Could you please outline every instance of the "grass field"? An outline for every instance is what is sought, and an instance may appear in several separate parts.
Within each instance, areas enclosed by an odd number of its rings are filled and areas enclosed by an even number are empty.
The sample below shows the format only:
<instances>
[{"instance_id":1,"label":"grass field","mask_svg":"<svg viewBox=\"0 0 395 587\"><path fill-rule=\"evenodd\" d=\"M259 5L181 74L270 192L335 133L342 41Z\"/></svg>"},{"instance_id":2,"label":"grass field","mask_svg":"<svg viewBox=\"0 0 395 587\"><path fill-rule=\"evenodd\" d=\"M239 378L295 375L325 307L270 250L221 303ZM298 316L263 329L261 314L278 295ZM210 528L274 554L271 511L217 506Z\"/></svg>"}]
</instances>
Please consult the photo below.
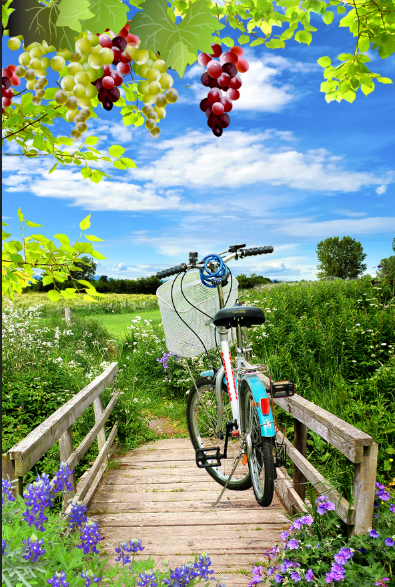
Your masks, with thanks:
<instances>
[{"instance_id":1,"label":"grass field","mask_svg":"<svg viewBox=\"0 0 395 587\"><path fill-rule=\"evenodd\" d=\"M161 322L161 317L159 309L150 309L144 310L145 309L134 312L136 313L108 314L100 314L91 316L91 319L105 328L114 336L118 338L125 338L129 332L128 327L130 327L133 322L132 321L140 317L142 322L146 320L158 324Z\"/></svg>"}]
</instances>

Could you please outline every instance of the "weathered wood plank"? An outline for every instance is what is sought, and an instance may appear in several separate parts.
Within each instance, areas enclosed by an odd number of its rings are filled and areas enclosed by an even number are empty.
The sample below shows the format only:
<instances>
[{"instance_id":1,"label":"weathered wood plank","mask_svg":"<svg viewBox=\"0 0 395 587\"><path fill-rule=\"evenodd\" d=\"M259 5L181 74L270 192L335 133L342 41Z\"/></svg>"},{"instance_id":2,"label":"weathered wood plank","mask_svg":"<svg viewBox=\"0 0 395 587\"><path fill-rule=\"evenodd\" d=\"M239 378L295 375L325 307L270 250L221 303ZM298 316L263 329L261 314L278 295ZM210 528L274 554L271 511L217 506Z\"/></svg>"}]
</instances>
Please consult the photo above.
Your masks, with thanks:
<instances>
[{"instance_id":1,"label":"weathered wood plank","mask_svg":"<svg viewBox=\"0 0 395 587\"><path fill-rule=\"evenodd\" d=\"M204 512L209 511L214 512L235 511L239 511L239 515L243 516L246 511L260 513L260 506L255 502L236 502L222 501L217 506L213 506L214 500L211 502L205 500L188 502L184 501L146 502L137 502L139 501L125 503L118 501L110 500L102 501L99 497L91 502L91 513L97 515L109 515L121 513L126 513L139 515L142 513L170 513L179 514L189 512Z\"/></svg>"},{"instance_id":2,"label":"weathered wood plank","mask_svg":"<svg viewBox=\"0 0 395 587\"><path fill-rule=\"evenodd\" d=\"M94 413L96 425L100 421L103 413L103 407L102 398L100 394L93 402ZM105 428L101 427L97 435L98 449L100 453L106 442Z\"/></svg>"},{"instance_id":3,"label":"weathered wood plank","mask_svg":"<svg viewBox=\"0 0 395 587\"><path fill-rule=\"evenodd\" d=\"M221 487L217 490L214 484L209 491L197 491L197 489L192 487L190 491L184 491L183 488L177 488L165 491L161 490L153 492L151 491L147 492L131 493L127 491L128 486L121 486L123 489L115 491L110 489L106 485L102 485L95 495L95 501L100 501L104 502L109 501L116 503L167 502L174 501L179 502L184 501L191 504L195 501L205 501L210 502L216 500L221 489ZM258 505L252 491L247 491L237 492L226 490L220 503L229 501L232 503L239 502L244 504L249 503L254 505Z\"/></svg>"},{"instance_id":4,"label":"weathered wood plank","mask_svg":"<svg viewBox=\"0 0 395 587\"><path fill-rule=\"evenodd\" d=\"M71 427L65 431L59 439L59 443L60 461L63 462L69 461L68 460L73 451L73 444L72 431ZM74 469L71 475L70 474L69 481L73 488L71 491L66 490L64 493L63 498L64 505L66 505L67 501L73 498L76 492L76 479Z\"/></svg>"},{"instance_id":5,"label":"weathered wood plank","mask_svg":"<svg viewBox=\"0 0 395 587\"><path fill-rule=\"evenodd\" d=\"M365 447L364 452L363 462L355 465L355 471L353 492L353 496L356 510L355 525L352 529L351 534L362 534L368 531L372 526L372 521L374 505L376 475L377 467L377 462L378 446L375 442L372 446Z\"/></svg>"},{"instance_id":6,"label":"weathered wood plank","mask_svg":"<svg viewBox=\"0 0 395 587\"><path fill-rule=\"evenodd\" d=\"M299 513L307 514L307 509L303 501L295 490L292 485L292 481L284 467L277 469L277 479L274 484L275 491L285 509L289 512L293 510Z\"/></svg>"},{"instance_id":7,"label":"weathered wood plank","mask_svg":"<svg viewBox=\"0 0 395 587\"><path fill-rule=\"evenodd\" d=\"M47 419L37 427L20 442L9 450L10 457L16 461L16 476L22 476L28 472L32 467L47 451L98 396L102 393L112 380L118 371L118 363L114 362L100 375L96 378L87 386L67 402Z\"/></svg>"},{"instance_id":8,"label":"weathered wood plank","mask_svg":"<svg viewBox=\"0 0 395 587\"><path fill-rule=\"evenodd\" d=\"M206 512L187 512L180 515L171 513L147 513L136 515L130 514L95 515L91 518L99 523L102 527L131 527L138 528L144 526L169 526L178 527L178 526L213 525L222 524L235 525L242 523L249 523L257 525L262 524L278 524L284 522L288 522L286 516L278 511L272 511L261 508L260 515L256 512L243 512L242 521L239 511L214 512L210 510Z\"/></svg>"},{"instance_id":9,"label":"weathered wood plank","mask_svg":"<svg viewBox=\"0 0 395 587\"><path fill-rule=\"evenodd\" d=\"M335 503L338 516L346 523L353 524L355 519L355 508L351 507L348 501L344 498L340 496L339 492L332 488L330 484L309 462L306 458L301 455L287 438L283 438L283 434L281 432L277 432L277 438L279 442L284 442L287 454L305 476L320 493L324 493L326 495Z\"/></svg>"}]
</instances>

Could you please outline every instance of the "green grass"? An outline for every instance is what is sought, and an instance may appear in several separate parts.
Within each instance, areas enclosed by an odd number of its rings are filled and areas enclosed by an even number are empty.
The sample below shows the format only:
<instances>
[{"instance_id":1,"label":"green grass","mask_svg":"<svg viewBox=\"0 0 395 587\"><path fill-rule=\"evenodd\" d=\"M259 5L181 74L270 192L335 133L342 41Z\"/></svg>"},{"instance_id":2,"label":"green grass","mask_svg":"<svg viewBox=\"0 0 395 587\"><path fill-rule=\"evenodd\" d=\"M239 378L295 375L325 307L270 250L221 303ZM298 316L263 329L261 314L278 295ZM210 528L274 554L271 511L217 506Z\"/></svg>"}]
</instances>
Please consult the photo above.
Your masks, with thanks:
<instances>
[{"instance_id":1,"label":"green grass","mask_svg":"<svg viewBox=\"0 0 395 587\"><path fill-rule=\"evenodd\" d=\"M106 328L111 335L117 338L125 338L129 332L128 328L132 324L132 320L136 319L137 315L141 317L142 321L149 320L156 324L160 324L161 320L161 317L159 309L150 309L146 310L142 309L134 313L114 314L100 314L91 316L91 319L105 328Z\"/></svg>"}]
</instances>

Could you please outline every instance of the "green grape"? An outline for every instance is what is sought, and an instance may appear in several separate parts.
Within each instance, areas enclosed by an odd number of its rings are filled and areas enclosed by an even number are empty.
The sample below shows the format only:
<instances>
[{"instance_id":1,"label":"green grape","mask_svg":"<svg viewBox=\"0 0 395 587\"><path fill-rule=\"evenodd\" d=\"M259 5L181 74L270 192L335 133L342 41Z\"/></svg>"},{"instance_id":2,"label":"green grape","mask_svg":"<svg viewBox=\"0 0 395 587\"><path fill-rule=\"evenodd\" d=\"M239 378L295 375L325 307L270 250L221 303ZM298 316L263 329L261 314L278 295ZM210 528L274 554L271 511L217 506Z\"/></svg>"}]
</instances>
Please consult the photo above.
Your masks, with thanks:
<instances>
[{"instance_id":1,"label":"green grape","mask_svg":"<svg viewBox=\"0 0 395 587\"><path fill-rule=\"evenodd\" d=\"M164 95L165 94L158 94L157 97L156 102L156 106L160 108L164 108L167 104L167 101Z\"/></svg>"},{"instance_id":2,"label":"green grape","mask_svg":"<svg viewBox=\"0 0 395 587\"><path fill-rule=\"evenodd\" d=\"M73 89L73 93L75 97L80 98L84 98L86 94L86 90L84 86L81 84L76 84Z\"/></svg>"},{"instance_id":3,"label":"green grape","mask_svg":"<svg viewBox=\"0 0 395 587\"><path fill-rule=\"evenodd\" d=\"M34 79L35 80L31 80L26 83L26 85L27 89L32 90L33 90L35 85L36 85L36 80Z\"/></svg>"},{"instance_id":4,"label":"green grape","mask_svg":"<svg viewBox=\"0 0 395 587\"><path fill-rule=\"evenodd\" d=\"M50 63L51 69L58 72L65 68L66 63L65 60L62 56L58 55L52 58Z\"/></svg>"},{"instance_id":5,"label":"green grape","mask_svg":"<svg viewBox=\"0 0 395 587\"><path fill-rule=\"evenodd\" d=\"M33 58L30 62L30 67L34 70L42 69L41 68L41 64L39 59L35 58Z\"/></svg>"},{"instance_id":6,"label":"green grape","mask_svg":"<svg viewBox=\"0 0 395 587\"><path fill-rule=\"evenodd\" d=\"M41 85L44 87L48 84L48 80L44 77L39 79Z\"/></svg>"},{"instance_id":7,"label":"green grape","mask_svg":"<svg viewBox=\"0 0 395 587\"><path fill-rule=\"evenodd\" d=\"M114 59L114 55L111 49L105 47L101 49L99 55L102 57L103 61L102 63L106 65L112 63Z\"/></svg>"},{"instance_id":8,"label":"green grape","mask_svg":"<svg viewBox=\"0 0 395 587\"><path fill-rule=\"evenodd\" d=\"M82 108L90 108L91 106L91 100L85 97L78 99L78 105Z\"/></svg>"},{"instance_id":9,"label":"green grape","mask_svg":"<svg viewBox=\"0 0 395 587\"><path fill-rule=\"evenodd\" d=\"M41 99L39 97L35 96L34 96L32 100L32 103L37 106L41 104Z\"/></svg>"},{"instance_id":10,"label":"green grape","mask_svg":"<svg viewBox=\"0 0 395 587\"><path fill-rule=\"evenodd\" d=\"M29 53L21 53L18 58L18 62L22 65L26 66L30 64L31 58Z\"/></svg>"},{"instance_id":11,"label":"green grape","mask_svg":"<svg viewBox=\"0 0 395 587\"><path fill-rule=\"evenodd\" d=\"M149 83L146 81L140 81L138 85L138 90L141 94L145 94L149 93Z\"/></svg>"},{"instance_id":12,"label":"green grape","mask_svg":"<svg viewBox=\"0 0 395 587\"><path fill-rule=\"evenodd\" d=\"M148 118L145 123L145 127L150 130L154 128L156 124L154 119Z\"/></svg>"},{"instance_id":13,"label":"green grape","mask_svg":"<svg viewBox=\"0 0 395 587\"><path fill-rule=\"evenodd\" d=\"M144 95L142 100L145 105L147 105L151 104L155 102L155 96L154 96L148 93Z\"/></svg>"},{"instance_id":14,"label":"green grape","mask_svg":"<svg viewBox=\"0 0 395 587\"><path fill-rule=\"evenodd\" d=\"M93 48L99 45L99 40L98 36L92 33L88 33L86 37L86 38L90 43L92 48Z\"/></svg>"},{"instance_id":15,"label":"green grape","mask_svg":"<svg viewBox=\"0 0 395 587\"><path fill-rule=\"evenodd\" d=\"M66 104L68 100L68 96L65 90L58 90L55 94L54 98L57 104L61 105L65 105Z\"/></svg>"},{"instance_id":16,"label":"green grape","mask_svg":"<svg viewBox=\"0 0 395 587\"><path fill-rule=\"evenodd\" d=\"M132 59L134 59L136 54L138 50L138 48L137 47L133 47L128 45L125 50L125 52L129 52L128 53Z\"/></svg>"},{"instance_id":17,"label":"green grape","mask_svg":"<svg viewBox=\"0 0 395 587\"><path fill-rule=\"evenodd\" d=\"M155 53L151 50L149 52L149 58L153 61L155 61L157 58Z\"/></svg>"},{"instance_id":18,"label":"green grape","mask_svg":"<svg viewBox=\"0 0 395 587\"><path fill-rule=\"evenodd\" d=\"M142 109L142 113L146 116L148 116L148 114L152 111L152 107L149 105L145 105Z\"/></svg>"},{"instance_id":19,"label":"green grape","mask_svg":"<svg viewBox=\"0 0 395 587\"><path fill-rule=\"evenodd\" d=\"M90 54L88 58L88 63L90 67L96 70L102 68L103 64L103 59L102 55L98 54Z\"/></svg>"},{"instance_id":20,"label":"green grape","mask_svg":"<svg viewBox=\"0 0 395 587\"><path fill-rule=\"evenodd\" d=\"M75 128L72 132L71 130L70 136L74 141L78 141L79 140L81 136L80 132L78 132Z\"/></svg>"},{"instance_id":21,"label":"green grape","mask_svg":"<svg viewBox=\"0 0 395 587\"><path fill-rule=\"evenodd\" d=\"M45 90L41 88L36 91L36 96L40 98L44 98L45 94Z\"/></svg>"},{"instance_id":22,"label":"green grape","mask_svg":"<svg viewBox=\"0 0 395 587\"><path fill-rule=\"evenodd\" d=\"M35 69L36 76L42 78L46 76L47 74L46 69L40 68L36 70Z\"/></svg>"},{"instance_id":23,"label":"green grape","mask_svg":"<svg viewBox=\"0 0 395 587\"><path fill-rule=\"evenodd\" d=\"M82 54L87 54L90 52L92 45L90 41L86 38L80 38L82 39L78 39L75 45L77 51Z\"/></svg>"},{"instance_id":24,"label":"green grape","mask_svg":"<svg viewBox=\"0 0 395 587\"><path fill-rule=\"evenodd\" d=\"M32 59L35 58L40 59L43 55L43 50L40 48L42 47L34 47L34 48L30 50L30 55Z\"/></svg>"},{"instance_id":25,"label":"green grape","mask_svg":"<svg viewBox=\"0 0 395 587\"><path fill-rule=\"evenodd\" d=\"M69 121L73 121L76 116L78 113L79 112L77 108L76 110L70 110L66 112L66 120Z\"/></svg>"},{"instance_id":26,"label":"green grape","mask_svg":"<svg viewBox=\"0 0 395 587\"><path fill-rule=\"evenodd\" d=\"M154 127L150 132L150 135L154 138L158 138L160 135L160 129L158 127Z\"/></svg>"},{"instance_id":27,"label":"green grape","mask_svg":"<svg viewBox=\"0 0 395 587\"><path fill-rule=\"evenodd\" d=\"M174 81L172 77L167 73L162 73L160 76L160 83L163 89L170 89L173 85Z\"/></svg>"},{"instance_id":28,"label":"green grape","mask_svg":"<svg viewBox=\"0 0 395 587\"><path fill-rule=\"evenodd\" d=\"M178 93L176 89L170 89L169 91L168 89L165 95L165 96L168 103L172 104L176 102L178 98Z\"/></svg>"},{"instance_id":29,"label":"green grape","mask_svg":"<svg viewBox=\"0 0 395 587\"><path fill-rule=\"evenodd\" d=\"M37 47L41 45L37 42L34 42L30 44L26 47L24 45L23 48L26 52L30 52L34 47Z\"/></svg>"},{"instance_id":30,"label":"green grape","mask_svg":"<svg viewBox=\"0 0 395 587\"><path fill-rule=\"evenodd\" d=\"M30 69L27 69L25 77L27 81L30 81L35 80L35 74L34 70Z\"/></svg>"},{"instance_id":31,"label":"green grape","mask_svg":"<svg viewBox=\"0 0 395 587\"><path fill-rule=\"evenodd\" d=\"M21 41L17 37L13 37L9 39L7 44L9 49L15 51L19 49L21 45Z\"/></svg>"},{"instance_id":32,"label":"green grape","mask_svg":"<svg viewBox=\"0 0 395 587\"><path fill-rule=\"evenodd\" d=\"M149 93L156 95L160 93L161 91L161 86L159 82L158 81L154 81L149 84Z\"/></svg>"},{"instance_id":33,"label":"green grape","mask_svg":"<svg viewBox=\"0 0 395 587\"><path fill-rule=\"evenodd\" d=\"M89 82L89 75L84 71L79 71L74 77L75 82L84 86L86 86Z\"/></svg>"},{"instance_id":34,"label":"green grape","mask_svg":"<svg viewBox=\"0 0 395 587\"><path fill-rule=\"evenodd\" d=\"M63 57L65 61L69 61L71 56L71 51L67 50L57 52L57 56L59 56Z\"/></svg>"},{"instance_id":35,"label":"green grape","mask_svg":"<svg viewBox=\"0 0 395 587\"><path fill-rule=\"evenodd\" d=\"M46 41L44 40L41 45L41 47L44 53L45 54L49 52L51 52L50 49L50 47Z\"/></svg>"},{"instance_id":36,"label":"green grape","mask_svg":"<svg viewBox=\"0 0 395 587\"><path fill-rule=\"evenodd\" d=\"M79 113L76 117L75 115L74 121L76 124L80 122L85 122L85 118L81 113L80 111Z\"/></svg>"},{"instance_id":37,"label":"green grape","mask_svg":"<svg viewBox=\"0 0 395 587\"><path fill-rule=\"evenodd\" d=\"M96 45L98 46L92 47L90 54L96 54L100 53L100 52L102 48L100 44Z\"/></svg>"},{"instance_id":38,"label":"green grape","mask_svg":"<svg viewBox=\"0 0 395 587\"><path fill-rule=\"evenodd\" d=\"M72 111L77 110L78 106L78 99L73 96L69 96L65 105L68 110Z\"/></svg>"},{"instance_id":39,"label":"green grape","mask_svg":"<svg viewBox=\"0 0 395 587\"><path fill-rule=\"evenodd\" d=\"M96 97L98 93L96 87L90 84L86 88L86 93L85 98L90 99L92 99Z\"/></svg>"},{"instance_id":40,"label":"green grape","mask_svg":"<svg viewBox=\"0 0 395 587\"><path fill-rule=\"evenodd\" d=\"M83 54L81 60L80 59L80 64L82 65L86 63L87 63L89 54Z\"/></svg>"},{"instance_id":41,"label":"green grape","mask_svg":"<svg viewBox=\"0 0 395 587\"><path fill-rule=\"evenodd\" d=\"M87 120L91 117L91 113L89 109L88 108L84 108L80 111L80 115L84 117L85 120Z\"/></svg>"},{"instance_id":42,"label":"green grape","mask_svg":"<svg viewBox=\"0 0 395 587\"><path fill-rule=\"evenodd\" d=\"M73 89L75 84L74 77L74 76L69 75L62 78L61 83L61 88L66 91L70 93Z\"/></svg>"},{"instance_id":43,"label":"green grape","mask_svg":"<svg viewBox=\"0 0 395 587\"><path fill-rule=\"evenodd\" d=\"M139 71L140 65L135 62L134 61L132 68L133 72L139 75Z\"/></svg>"},{"instance_id":44,"label":"green grape","mask_svg":"<svg viewBox=\"0 0 395 587\"><path fill-rule=\"evenodd\" d=\"M146 65L150 68L151 68L153 64L153 60L152 59L148 59L146 63Z\"/></svg>"},{"instance_id":45,"label":"green grape","mask_svg":"<svg viewBox=\"0 0 395 587\"><path fill-rule=\"evenodd\" d=\"M80 63L74 62L72 62L67 66L67 70L69 74L74 76L79 72L83 71L83 67Z\"/></svg>"},{"instance_id":46,"label":"green grape","mask_svg":"<svg viewBox=\"0 0 395 587\"><path fill-rule=\"evenodd\" d=\"M161 74L166 72L167 68L165 61L158 59L160 60L156 60L153 64L153 67L158 70Z\"/></svg>"},{"instance_id":47,"label":"green grape","mask_svg":"<svg viewBox=\"0 0 395 587\"><path fill-rule=\"evenodd\" d=\"M16 67L15 74L20 78L21 78L25 77L26 73L26 69L23 65L19 65Z\"/></svg>"},{"instance_id":48,"label":"green grape","mask_svg":"<svg viewBox=\"0 0 395 587\"><path fill-rule=\"evenodd\" d=\"M157 69L151 68L147 71L145 78L150 82L153 82L159 80L161 75L159 71Z\"/></svg>"},{"instance_id":49,"label":"green grape","mask_svg":"<svg viewBox=\"0 0 395 587\"><path fill-rule=\"evenodd\" d=\"M40 59L41 67L46 70L47 69L50 67L50 59L48 57L44 57Z\"/></svg>"},{"instance_id":50,"label":"green grape","mask_svg":"<svg viewBox=\"0 0 395 587\"><path fill-rule=\"evenodd\" d=\"M138 67L138 72L137 72L139 76L145 78L147 73L149 70L150 69L148 65L144 64L139 66Z\"/></svg>"},{"instance_id":51,"label":"green grape","mask_svg":"<svg viewBox=\"0 0 395 587\"><path fill-rule=\"evenodd\" d=\"M155 112L157 113L160 120L165 118L166 116L166 110L163 108L158 108L157 105L154 109Z\"/></svg>"},{"instance_id":52,"label":"green grape","mask_svg":"<svg viewBox=\"0 0 395 587\"><path fill-rule=\"evenodd\" d=\"M139 65L146 63L149 58L149 54L148 51L143 49L144 50L138 50L136 53L134 58L136 63Z\"/></svg>"},{"instance_id":53,"label":"green grape","mask_svg":"<svg viewBox=\"0 0 395 587\"><path fill-rule=\"evenodd\" d=\"M87 124L86 126L85 122L80 122L76 124L76 128L78 132L82 133L86 132L87 128Z\"/></svg>"},{"instance_id":54,"label":"green grape","mask_svg":"<svg viewBox=\"0 0 395 587\"><path fill-rule=\"evenodd\" d=\"M71 61L69 62L80 62L82 57L80 53L78 52L74 52L76 53L72 53L69 60Z\"/></svg>"},{"instance_id":55,"label":"green grape","mask_svg":"<svg viewBox=\"0 0 395 587\"><path fill-rule=\"evenodd\" d=\"M149 113L147 115L147 119L151 119L155 121L158 119L158 115L156 111L151 109Z\"/></svg>"}]
</instances>

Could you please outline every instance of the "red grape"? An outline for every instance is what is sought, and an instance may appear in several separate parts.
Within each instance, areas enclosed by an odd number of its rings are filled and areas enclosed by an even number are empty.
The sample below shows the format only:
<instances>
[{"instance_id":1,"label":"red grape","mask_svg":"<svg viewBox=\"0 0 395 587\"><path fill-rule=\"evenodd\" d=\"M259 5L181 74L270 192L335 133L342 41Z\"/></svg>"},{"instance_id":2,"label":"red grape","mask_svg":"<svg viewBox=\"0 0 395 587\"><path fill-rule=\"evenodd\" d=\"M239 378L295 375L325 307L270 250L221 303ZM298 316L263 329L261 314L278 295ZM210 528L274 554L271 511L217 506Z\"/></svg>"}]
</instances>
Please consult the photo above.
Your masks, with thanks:
<instances>
[{"instance_id":1,"label":"red grape","mask_svg":"<svg viewBox=\"0 0 395 587\"><path fill-rule=\"evenodd\" d=\"M128 29L125 25L125 27L123 27L121 31L120 31L118 36L122 37L122 38L126 39L128 34Z\"/></svg>"},{"instance_id":2,"label":"red grape","mask_svg":"<svg viewBox=\"0 0 395 587\"><path fill-rule=\"evenodd\" d=\"M100 78L93 82L90 83L95 86L98 92L103 88L102 79L103 78Z\"/></svg>"},{"instance_id":3,"label":"red grape","mask_svg":"<svg viewBox=\"0 0 395 587\"><path fill-rule=\"evenodd\" d=\"M12 65L7 66L7 70L8 69L13 72L15 72L16 68L16 65L12 64Z\"/></svg>"},{"instance_id":4,"label":"red grape","mask_svg":"<svg viewBox=\"0 0 395 587\"><path fill-rule=\"evenodd\" d=\"M207 97L211 104L214 104L215 102L219 102L221 101L222 93L219 89L215 88L209 90Z\"/></svg>"},{"instance_id":5,"label":"red grape","mask_svg":"<svg viewBox=\"0 0 395 587\"><path fill-rule=\"evenodd\" d=\"M222 73L222 67L220 63L216 61L212 60L207 65L207 71L210 77L214 78L215 79L219 78Z\"/></svg>"},{"instance_id":6,"label":"red grape","mask_svg":"<svg viewBox=\"0 0 395 587\"><path fill-rule=\"evenodd\" d=\"M11 88L7 88L9 89L4 89L4 91L3 96L9 99L13 99L12 98L14 94L14 90Z\"/></svg>"},{"instance_id":7,"label":"red grape","mask_svg":"<svg viewBox=\"0 0 395 587\"><path fill-rule=\"evenodd\" d=\"M224 112L229 112L231 111L233 106L232 102L230 98L226 96L223 96L221 100L222 105L223 103L224 108Z\"/></svg>"},{"instance_id":8,"label":"red grape","mask_svg":"<svg viewBox=\"0 0 395 587\"><path fill-rule=\"evenodd\" d=\"M131 24L129 21L128 21L124 27L129 32Z\"/></svg>"},{"instance_id":9,"label":"red grape","mask_svg":"<svg viewBox=\"0 0 395 587\"><path fill-rule=\"evenodd\" d=\"M129 64L120 62L117 65L117 69L119 73L125 75L129 73L130 72L130 68Z\"/></svg>"},{"instance_id":10,"label":"red grape","mask_svg":"<svg viewBox=\"0 0 395 587\"><path fill-rule=\"evenodd\" d=\"M239 58L239 59L236 66L238 71L241 73L244 73L248 71L249 67L249 65L247 61L243 58Z\"/></svg>"},{"instance_id":11,"label":"red grape","mask_svg":"<svg viewBox=\"0 0 395 587\"><path fill-rule=\"evenodd\" d=\"M205 113L206 113L207 118L209 118L213 116L213 111L211 103L210 106L206 109Z\"/></svg>"},{"instance_id":12,"label":"red grape","mask_svg":"<svg viewBox=\"0 0 395 587\"><path fill-rule=\"evenodd\" d=\"M111 48L112 48L112 42L111 38L107 35L106 34L103 34L99 35L99 43L102 47Z\"/></svg>"},{"instance_id":13,"label":"red grape","mask_svg":"<svg viewBox=\"0 0 395 587\"><path fill-rule=\"evenodd\" d=\"M201 83L206 87L211 87L210 80L212 80L207 72L204 72L201 77Z\"/></svg>"},{"instance_id":14,"label":"red grape","mask_svg":"<svg viewBox=\"0 0 395 587\"><path fill-rule=\"evenodd\" d=\"M2 86L6 88L7 90L10 87L11 83L10 78L6 76L3 76L2 79Z\"/></svg>"},{"instance_id":15,"label":"red grape","mask_svg":"<svg viewBox=\"0 0 395 587\"><path fill-rule=\"evenodd\" d=\"M219 116L217 120L217 124L222 128L226 128L229 126L230 122L230 116L229 118L228 114L225 113L220 116Z\"/></svg>"},{"instance_id":16,"label":"red grape","mask_svg":"<svg viewBox=\"0 0 395 587\"><path fill-rule=\"evenodd\" d=\"M238 58L238 57L235 53L229 52L224 52L220 57L220 61L222 64L229 63L237 64Z\"/></svg>"},{"instance_id":17,"label":"red grape","mask_svg":"<svg viewBox=\"0 0 395 587\"><path fill-rule=\"evenodd\" d=\"M112 48L117 47L121 52L125 50L127 45L127 43L126 39L122 36L116 36L116 37L112 39Z\"/></svg>"},{"instance_id":18,"label":"red grape","mask_svg":"<svg viewBox=\"0 0 395 587\"><path fill-rule=\"evenodd\" d=\"M239 76L235 76L235 77L231 79L230 84L230 88L236 90L237 90L242 86L242 82Z\"/></svg>"},{"instance_id":19,"label":"red grape","mask_svg":"<svg viewBox=\"0 0 395 587\"><path fill-rule=\"evenodd\" d=\"M3 85L2 88L2 97L4 97L6 91L7 91L4 87Z\"/></svg>"},{"instance_id":20,"label":"red grape","mask_svg":"<svg viewBox=\"0 0 395 587\"><path fill-rule=\"evenodd\" d=\"M222 73L222 75L218 78L218 82L222 88L228 88L231 84L232 80L233 81L228 74L224 73Z\"/></svg>"},{"instance_id":21,"label":"red grape","mask_svg":"<svg viewBox=\"0 0 395 587\"><path fill-rule=\"evenodd\" d=\"M221 127L216 124L216 125L213 126L212 129L213 134L217 137L220 137L223 133L223 131Z\"/></svg>"},{"instance_id":22,"label":"red grape","mask_svg":"<svg viewBox=\"0 0 395 587\"><path fill-rule=\"evenodd\" d=\"M130 63L132 59L130 55L127 51L123 52L122 52L120 56L120 61L123 63Z\"/></svg>"},{"instance_id":23,"label":"red grape","mask_svg":"<svg viewBox=\"0 0 395 587\"><path fill-rule=\"evenodd\" d=\"M122 85L123 81L123 79L122 75L119 74L118 71L114 71L111 77L113 78L115 87L116 86L118 86Z\"/></svg>"},{"instance_id":24,"label":"red grape","mask_svg":"<svg viewBox=\"0 0 395 587\"><path fill-rule=\"evenodd\" d=\"M231 78L235 77L237 73L237 69L235 64L231 63L227 63L223 65L222 66L222 70L223 72L228 74Z\"/></svg>"},{"instance_id":25,"label":"red grape","mask_svg":"<svg viewBox=\"0 0 395 587\"><path fill-rule=\"evenodd\" d=\"M222 49L220 45L218 44L212 43L211 46L213 53L209 54L211 56L217 58L222 54Z\"/></svg>"},{"instance_id":26,"label":"red grape","mask_svg":"<svg viewBox=\"0 0 395 587\"><path fill-rule=\"evenodd\" d=\"M200 108L204 113L207 109L207 108L211 107L211 105L210 101L206 98L200 102Z\"/></svg>"},{"instance_id":27,"label":"red grape","mask_svg":"<svg viewBox=\"0 0 395 587\"><path fill-rule=\"evenodd\" d=\"M109 76L105 76L102 81L103 83L103 87L106 89L112 89L114 86L114 80L113 78Z\"/></svg>"},{"instance_id":28,"label":"red grape","mask_svg":"<svg viewBox=\"0 0 395 587\"><path fill-rule=\"evenodd\" d=\"M230 49L230 52L235 53L238 57L239 59L243 54L243 49L239 46L235 46Z\"/></svg>"},{"instance_id":29,"label":"red grape","mask_svg":"<svg viewBox=\"0 0 395 587\"><path fill-rule=\"evenodd\" d=\"M107 90L103 88L101 89L100 89L98 93L98 97L99 101L103 103L107 98Z\"/></svg>"},{"instance_id":30,"label":"red grape","mask_svg":"<svg viewBox=\"0 0 395 587\"><path fill-rule=\"evenodd\" d=\"M3 97L2 98L2 107L7 107L11 105L11 100L9 98Z\"/></svg>"},{"instance_id":31,"label":"red grape","mask_svg":"<svg viewBox=\"0 0 395 587\"><path fill-rule=\"evenodd\" d=\"M113 68L111 64L107 65L104 65L103 68L104 76L111 76L113 72Z\"/></svg>"},{"instance_id":32,"label":"red grape","mask_svg":"<svg viewBox=\"0 0 395 587\"><path fill-rule=\"evenodd\" d=\"M111 48L114 55L114 61L120 61L120 57L122 52L121 51L118 47L114 46Z\"/></svg>"},{"instance_id":33,"label":"red grape","mask_svg":"<svg viewBox=\"0 0 395 587\"><path fill-rule=\"evenodd\" d=\"M105 110L110 111L113 107L113 103L109 100L107 99L103 101L103 106Z\"/></svg>"},{"instance_id":34,"label":"red grape","mask_svg":"<svg viewBox=\"0 0 395 587\"><path fill-rule=\"evenodd\" d=\"M15 86L19 86L21 82L20 78L14 74L11 78L11 85Z\"/></svg>"},{"instance_id":35,"label":"red grape","mask_svg":"<svg viewBox=\"0 0 395 587\"><path fill-rule=\"evenodd\" d=\"M127 40L127 44L132 46L137 47L139 43L139 37L135 35L129 33L126 39Z\"/></svg>"},{"instance_id":36,"label":"red grape","mask_svg":"<svg viewBox=\"0 0 395 587\"><path fill-rule=\"evenodd\" d=\"M217 102L213 104L212 110L215 115L219 116L223 114L224 112L224 107L222 103L221 102Z\"/></svg>"},{"instance_id":37,"label":"red grape","mask_svg":"<svg viewBox=\"0 0 395 587\"><path fill-rule=\"evenodd\" d=\"M213 127L217 122L217 117L213 114L208 118L207 123L210 128L214 128Z\"/></svg>"},{"instance_id":38,"label":"red grape","mask_svg":"<svg viewBox=\"0 0 395 587\"><path fill-rule=\"evenodd\" d=\"M230 89L227 92L227 96L233 101L234 101L238 100L240 96L240 92L238 90Z\"/></svg>"},{"instance_id":39,"label":"red grape","mask_svg":"<svg viewBox=\"0 0 395 587\"><path fill-rule=\"evenodd\" d=\"M208 63L212 60L212 57L205 53L200 53L198 56L198 63L202 66L206 67Z\"/></svg>"},{"instance_id":40,"label":"red grape","mask_svg":"<svg viewBox=\"0 0 395 587\"><path fill-rule=\"evenodd\" d=\"M109 100L114 103L115 102L117 102L120 98L120 90L116 87L115 87L108 91L107 95Z\"/></svg>"},{"instance_id":41,"label":"red grape","mask_svg":"<svg viewBox=\"0 0 395 587\"><path fill-rule=\"evenodd\" d=\"M11 78L13 74L13 73L10 69L6 68L3 68L2 71L2 77L5 78L3 77Z\"/></svg>"}]
</instances>

